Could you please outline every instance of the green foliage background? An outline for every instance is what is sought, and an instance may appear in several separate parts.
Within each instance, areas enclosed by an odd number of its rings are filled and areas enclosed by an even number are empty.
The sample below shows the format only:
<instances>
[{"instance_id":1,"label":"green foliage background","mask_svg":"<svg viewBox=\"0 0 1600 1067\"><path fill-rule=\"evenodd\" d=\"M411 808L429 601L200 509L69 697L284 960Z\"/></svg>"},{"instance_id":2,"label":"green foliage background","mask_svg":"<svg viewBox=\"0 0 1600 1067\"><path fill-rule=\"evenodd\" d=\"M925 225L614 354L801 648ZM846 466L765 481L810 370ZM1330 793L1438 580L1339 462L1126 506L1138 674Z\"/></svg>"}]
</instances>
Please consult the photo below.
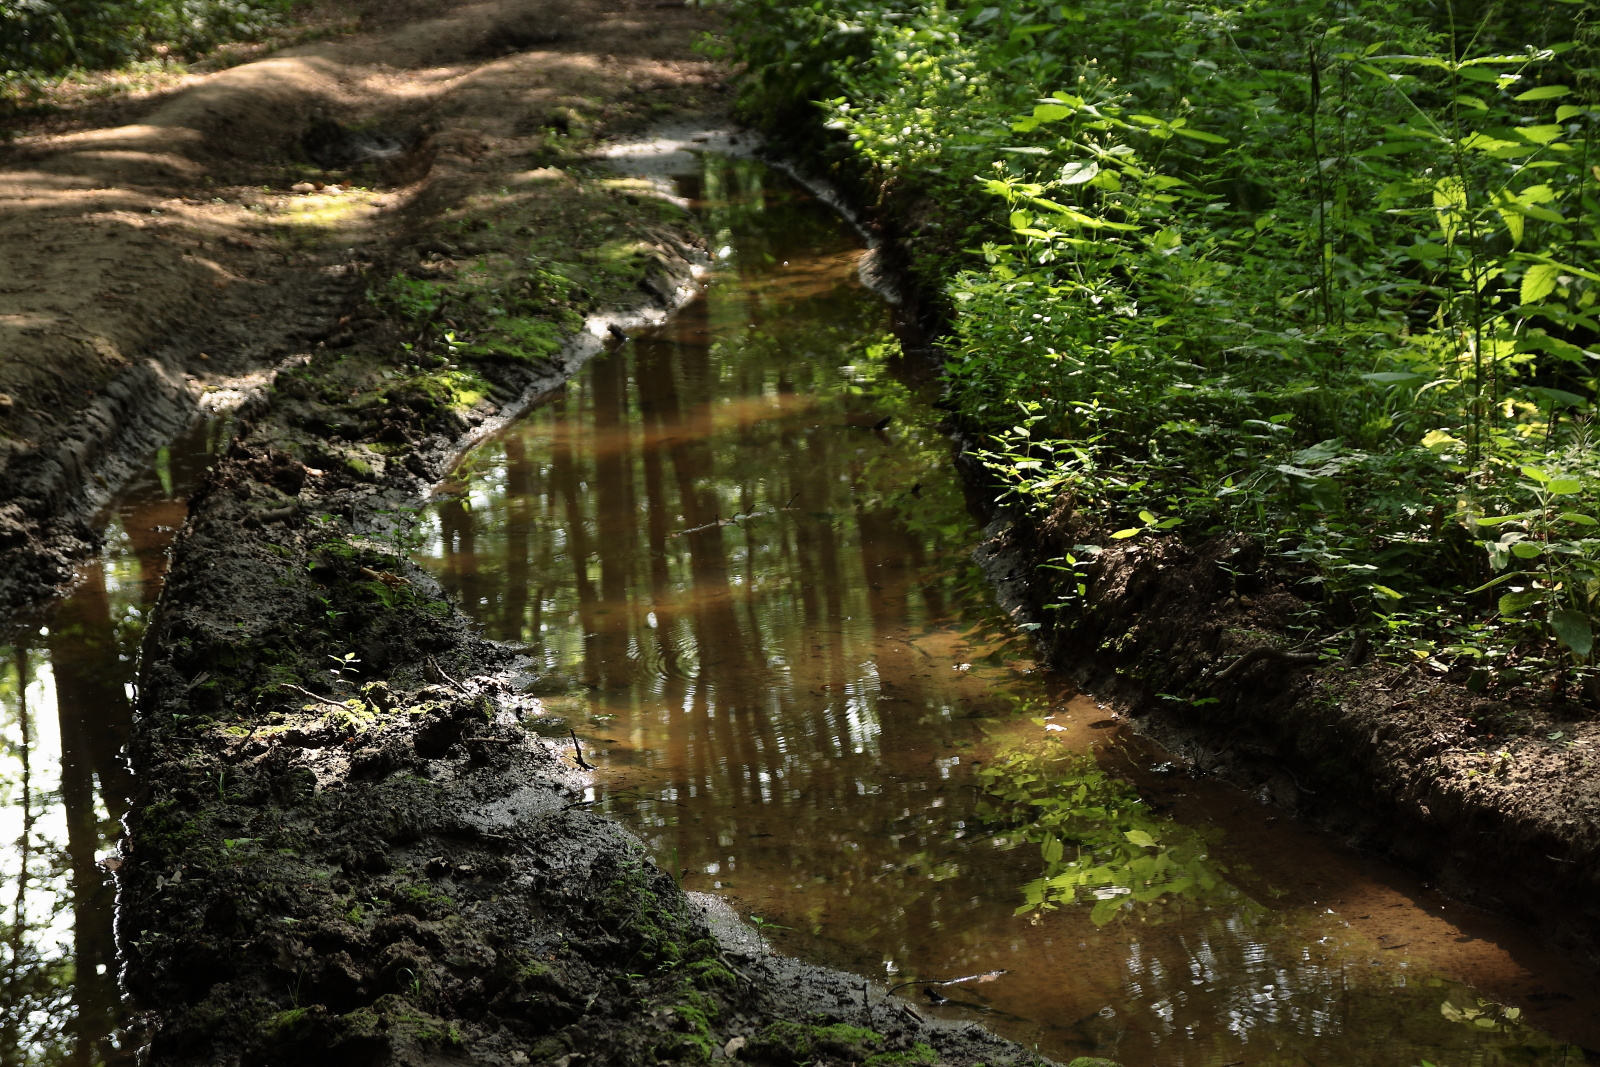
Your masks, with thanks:
<instances>
[{"instance_id":1,"label":"green foliage background","mask_svg":"<svg viewBox=\"0 0 1600 1067\"><path fill-rule=\"evenodd\" d=\"M57 76L75 69L104 69L149 57L163 46L183 55L195 55L226 41L255 39L280 24L299 0L0 0L0 75L12 82Z\"/></svg>"},{"instance_id":2,"label":"green foliage background","mask_svg":"<svg viewBox=\"0 0 1600 1067\"><path fill-rule=\"evenodd\" d=\"M1107 0L974 2L725 0L730 33L715 45L746 64L741 103L753 119L789 129L808 114L818 150L910 222L914 270L944 298L950 318L948 397L967 428L989 442L989 465L1029 507L1071 509L1103 531L1064 559L1063 611L1076 611L1099 551L1118 541L1171 529L1193 541L1230 529L1261 537L1316 610L1308 628L1366 627L1393 652L1430 659L1477 687L1557 669L1586 671L1600 604L1600 470L1593 451L1600 197L1593 9L1584 4Z\"/></svg>"}]
</instances>

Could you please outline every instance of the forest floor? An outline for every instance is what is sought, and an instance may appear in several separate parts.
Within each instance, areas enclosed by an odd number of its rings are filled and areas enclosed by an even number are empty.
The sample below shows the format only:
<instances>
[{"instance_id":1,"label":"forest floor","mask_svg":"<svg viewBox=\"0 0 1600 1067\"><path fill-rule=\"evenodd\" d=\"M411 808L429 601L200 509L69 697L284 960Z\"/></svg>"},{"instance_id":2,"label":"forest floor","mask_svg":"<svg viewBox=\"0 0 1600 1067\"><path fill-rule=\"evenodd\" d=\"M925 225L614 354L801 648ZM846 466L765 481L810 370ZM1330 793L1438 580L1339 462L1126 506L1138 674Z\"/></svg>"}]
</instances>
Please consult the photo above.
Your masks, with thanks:
<instances>
[{"instance_id":1,"label":"forest floor","mask_svg":"<svg viewBox=\"0 0 1600 1067\"><path fill-rule=\"evenodd\" d=\"M0 551L0 608L11 609L60 586L95 540L94 516L125 475L203 405L234 410L234 443L193 496L141 666L140 710L128 755L139 787L117 871L122 984L139 1010L150 1064L345 1063L625 1064L739 1059L767 1063L1035 1063L1037 1058L976 1028L928 1023L877 985L777 957L715 901L690 899L624 832L581 802L582 758L519 727L514 656L480 638L405 551L425 494L467 445L553 389L602 346L608 325L659 319L686 296L705 251L692 216L648 180L624 178L603 159L603 141L666 119L715 127L723 73L691 51L707 16L678 4L622 1L373 4L333 34L265 55L235 50L236 65L30 119L0 158Z\"/></svg>"}]
</instances>

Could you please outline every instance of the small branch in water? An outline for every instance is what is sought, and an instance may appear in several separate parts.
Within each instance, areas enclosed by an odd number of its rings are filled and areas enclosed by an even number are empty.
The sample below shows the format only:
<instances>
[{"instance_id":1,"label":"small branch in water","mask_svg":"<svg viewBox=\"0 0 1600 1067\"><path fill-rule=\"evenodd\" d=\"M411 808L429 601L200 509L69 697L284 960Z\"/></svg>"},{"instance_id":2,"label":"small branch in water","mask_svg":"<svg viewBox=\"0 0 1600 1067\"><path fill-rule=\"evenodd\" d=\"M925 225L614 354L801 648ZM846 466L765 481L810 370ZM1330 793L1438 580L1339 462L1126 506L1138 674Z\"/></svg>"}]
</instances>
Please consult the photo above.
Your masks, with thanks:
<instances>
[{"instance_id":1,"label":"small branch in water","mask_svg":"<svg viewBox=\"0 0 1600 1067\"><path fill-rule=\"evenodd\" d=\"M679 536L726 526L735 525L747 519L755 517L764 517L794 510L791 506L794 500L799 495L798 491L784 507L759 512L753 510L742 513L728 519L719 518L711 523L674 532L671 536Z\"/></svg>"},{"instance_id":2,"label":"small branch in water","mask_svg":"<svg viewBox=\"0 0 1600 1067\"><path fill-rule=\"evenodd\" d=\"M953 985L971 982L984 982L991 981L1007 973L1006 969L998 969L993 971L969 975L947 980L916 980L904 982L892 987L887 991L886 995L892 995L900 989L916 986L932 987Z\"/></svg>"},{"instance_id":3,"label":"small branch in water","mask_svg":"<svg viewBox=\"0 0 1600 1067\"><path fill-rule=\"evenodd\" d=\"M569 733L573 742L575 750L577 764L582 768L588 770L594 770L595 768L585 760L582 751L580 742L575 733L575 730L569 729Z\"/></svg>"}]
</instances>

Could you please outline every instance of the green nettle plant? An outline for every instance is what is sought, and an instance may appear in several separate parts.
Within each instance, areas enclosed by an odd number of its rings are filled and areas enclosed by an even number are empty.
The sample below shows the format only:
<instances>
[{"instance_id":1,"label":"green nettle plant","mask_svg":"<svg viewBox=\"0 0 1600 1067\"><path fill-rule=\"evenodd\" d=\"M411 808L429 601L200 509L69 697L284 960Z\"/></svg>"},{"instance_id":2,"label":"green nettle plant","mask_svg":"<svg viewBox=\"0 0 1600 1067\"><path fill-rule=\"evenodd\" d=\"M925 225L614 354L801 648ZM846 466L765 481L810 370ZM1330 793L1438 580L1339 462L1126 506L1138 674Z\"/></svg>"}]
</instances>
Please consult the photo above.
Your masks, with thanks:
<instances>
[{"instance_id":1,"label":"green nettle plant","mask_svg":"<svg viewBox=\"0 0 1600 1067\"><path fill-rule=\"evenodd\" d=\"M1583 4L1230 3L1203 5L1174 0L976 3L726 0L730 32L722 46L751 65L745 105L759 116L817 106L858 166L908 203L936 204L912 243L919 272L944 279L953 323L946 371L951 407L990 445L984 458L1017 501L1034 508L1072 507L1107 532L1061 561L1064 611L1075 610L1100 547L1165 530L1192 537L1239 529L1261 537L1329 624L1364 627L1389 650L1460 668L1473 685L1588 667L1597 615L1597 472L1589 427L1599 355L1600 191L1593 16ZM809 81L784 80L799 62Z\"/></svg>"}]
</instances>

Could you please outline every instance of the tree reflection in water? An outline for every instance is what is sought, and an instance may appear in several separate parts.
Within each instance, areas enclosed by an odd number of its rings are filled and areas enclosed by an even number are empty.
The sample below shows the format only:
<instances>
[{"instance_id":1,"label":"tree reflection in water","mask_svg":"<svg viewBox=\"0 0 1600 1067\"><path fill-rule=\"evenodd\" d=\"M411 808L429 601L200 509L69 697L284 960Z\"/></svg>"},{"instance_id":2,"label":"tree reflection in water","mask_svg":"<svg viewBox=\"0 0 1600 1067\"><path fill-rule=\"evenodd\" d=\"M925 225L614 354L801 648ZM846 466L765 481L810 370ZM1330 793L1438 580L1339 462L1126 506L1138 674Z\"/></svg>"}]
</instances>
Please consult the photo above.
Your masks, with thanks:
<instances>
[{"instance_id":1,"label":"tree reflection in water","mask_svg":"<svg viewBox=\"0 0 1600 1067\"><path fill-rule=\"evenodd\" d=\"M1228 882L1204 831L1157 819L1085 757L1055 785L1086 794L1049 817L986 825L975 766L1040 733L1030 718L1054 713L1086 752L1096 711L1077 717L1064 682L1034 669L1027 642L997 609L968 555L981 534L966 508L930 377L898 352L886 307L855 280L856 240L827 210L753 163L711 159L687 187L721 260L703 296L667 323L588 365L559 398L480 447L445 486L420 556L492 637L524 647L545 714L530 724L558 738L574 727L597 766L596 798L630 825L691 890L716 892L765 919L779 948L870 974L936 978L1006 969L995 981L942 991L979 1008L998 1029L1060 1058L1109 1054L1129 1067L1313 1063L1562 1063L1567 1053L1533 1028L1463 1023L1472 993L1364 940L1321 905L1278 906L1271 892ZM1045 915L1016 914L1031 883L1061 906ZM1068 839L1108 861L1074 869ZM1090 819L1089 788L1116 817ZM1131 911L1118 906L1134 893L1150 897ZM1484 1007L1474 1019L1515 1021Z\"/></svg>"},{"instance_id":2,"label":"tree reflection in water","mask_svg":"<svg viewBox=\"0 0 1600 1067\"><path fill-rule=\"evenodd\" d=\"M150 466L126 487L108 513L104 549L84 565L70 594L4 634L0 649L0 872L4 887L0 907L0 1067L51 1064L96 1065L132 1062L132 1050L120 1048L116 1033L123 1023L113 933L114 886L101 858L115 848L133 784L121 755L131 721L139 642L165 573L167 546L185 514L184 494L197 482L208 458L226 438L226 422L209 418L151 457Z\"/></svg>"}]
</instances>

